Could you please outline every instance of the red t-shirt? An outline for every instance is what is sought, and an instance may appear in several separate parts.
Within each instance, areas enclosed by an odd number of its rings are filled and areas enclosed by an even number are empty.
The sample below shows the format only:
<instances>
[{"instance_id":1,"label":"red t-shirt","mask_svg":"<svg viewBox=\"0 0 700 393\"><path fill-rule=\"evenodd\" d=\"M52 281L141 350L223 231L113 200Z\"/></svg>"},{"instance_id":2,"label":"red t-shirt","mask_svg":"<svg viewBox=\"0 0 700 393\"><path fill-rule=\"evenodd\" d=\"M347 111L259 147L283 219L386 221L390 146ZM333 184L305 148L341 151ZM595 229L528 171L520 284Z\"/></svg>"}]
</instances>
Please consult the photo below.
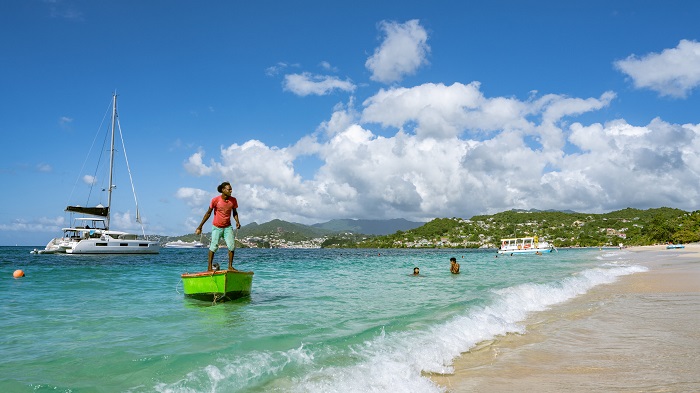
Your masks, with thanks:
<instances>
[{"instance_id":1,"label":"red t-shirt","mask_svg":"<svg viewBox=\"0 0 700 393\"><path fill-rule=\"evenodd\" d=\"M213 209L214 215L213 225L220 228L231 226L231 216L232 210L238 207L236 198L230 196L226 201L220 195L215 197L211 200L210 207Z\"/></svg>"}]
</instances>

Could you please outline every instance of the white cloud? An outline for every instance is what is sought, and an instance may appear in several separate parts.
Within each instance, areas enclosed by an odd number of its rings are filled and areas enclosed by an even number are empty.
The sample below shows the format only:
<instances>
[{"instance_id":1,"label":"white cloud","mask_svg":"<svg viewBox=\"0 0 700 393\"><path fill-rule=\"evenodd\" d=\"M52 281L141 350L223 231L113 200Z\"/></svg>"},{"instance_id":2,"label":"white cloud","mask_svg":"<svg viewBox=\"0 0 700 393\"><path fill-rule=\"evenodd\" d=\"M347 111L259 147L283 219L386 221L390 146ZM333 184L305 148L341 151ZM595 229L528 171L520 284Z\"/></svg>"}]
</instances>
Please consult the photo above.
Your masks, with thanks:
<instances>
[{"instance_id":1,"label":"white cloud","mask_svg":"<svg viewBox=\"0 0 700 393\"><path fill-rule=\"evenodd\" d=\"M176 191L175 197L184 201L189 207L193 208L200 209L204 206L208 206L210 199L216 195L211 192L208 192L204 190L193 188L184 187L180 188Z\"/></svg>"},{"instance_id":2,"label":"white cloud","mask_svg":"<svg viewBox=\"0 0 700 393\"><path fill-rule=\"evenodd\" d=\"M92 185L96 184L97 180L97 178L91 175L84 175L82 179L84 183L88 185Z\"/></svg>"},{"instance_id":3,"label":"white cloud","mask_svg":"<svg viewBox=\"0 0 700 393\"><path fill-rule=\"evenodd\" d=\"M208 175L212 173L213 169L207 166L203 163L203 159L204 153L200 151L194 154L184 163L184 167L186 171L194 175L201 176Z\"/></svg>"},{"instance_id":4,"label":"white cloud","mask_svg":"<svg viewBox=\"0 0 700 393\"><path fill-rule=\"evenodd\" d=\"M60 127L63 129L68 130L72 129L71 128L71 125L73 122L75 120L69 117L63 116L61 117L60 117L58 122Z\"/></svg>"},{"instance_id":5,"label":"white cloud","mask_svg":"<svg viewBox=\"0 0 700 393\"><path fill-rule=\"evenodd\" d=\"M319 65L324 71L329 72L336 72L338 71L337 67L332 66L329 62L325 61L322 61Z\"/></svg>"},{"instance_id":6,"label":"white cloud","mask_svg":"<svg viewBox=\"0 0 700 393\"><path fill-rule=\"evenodd\" d=\"M418 20L411 20L402 24L384 21L380 23L379 28L385 36L383 41L370 58L365 63L366 68L372 72L371 79L383 83L392 83L400 81L404 76L414 74L419 67L427 63L427 57L431 48L427 45L428 35L426 31L420 24Z\"/></svg>"},{"instance_id":7,"label":"white cloud","mask_svg":"<svg viewBox=\"0 0 700 393\"><path fill-rule=\"evenodd\" d=\"M353 92L356 87L350 80L342 80L336 77L324 75L317 75L305 72L300 74L291 74L285 75L284 84L284 90L289 91L299 96L316 95L325 95L337 90L348 92Z\"/></svg>"},{"instance_id":8,"label":"white cloud","mask_svg":"<svg viewBox=\"0 0 700 393\"><path fill-rule=\"evenodd\" d=\"M136 222L135 217L132 217L130 211L121 212L117 212L113 210L110 214L110 228L122 231L130 231L138 234L141 230L141 226Z\"/></svg>"},{"instance_id":9,"label":"white cloud","mask_svg":"<svg viewBox=\"0 0 700 393\"><path fill-rule=\"evenodd\" d=\"M623 60L614 62L615 67L632 78L635 88L647 88L657 92L661 95L682 98L686 97L691 91L700 85L700 43L696 41L681 40L676 48L666 49L659 53L651 53L639 58L633 55Z\"/></svg>"},{"instance_id":10,"label":"white cloud","mask_svg":"<svg viewBox=\"0 0 700 393\"><path fill-rule=\"evenodd\" d=\"M487 98L480 92L480 84L475 82L467 85L456 83L450 86L428 83L411 88L394 88L386 90L382 89L376 95L365 100L362 121L369 123L378 123L384 127L400 127L415 124L415 134L420 137L449 138L459 136L467 131L482 132L493 132L503 130L515 130L528 133L535 132L534 127L526 117L533 115L540 116L545 124L559 121L562 117L576 115L607 106L616 95L608 91L599 98L580 99L551 94L538 99L526 101L503 97Z\"/></svg>"},{"instance_id":11,"label":"white cloud","mask_svg":"<svg viewBox=\"0 0 700 393\"><path fill-rule=\"evenodd\" d=\"M339 104L335 106L332 114L330 120L322 122L318 128L320 131L325 131L327 135L331 136L343 131L355 122L358 121L360 116L354 108L354 97L351 97L347 105Z\"/></svg>"},{"instance_id":12,"label":"white cloud","mask_svg":"<svg viewBox=\"0 0 700 393\"><path fill-rule=\"evenodd\" d=\"M576 98L557 95L533 96L523 101L513 98L483 96L477 82L467 85L426 84L414 87L382 90L364 102L362 112L355 115L351 104L337 106L331 116L320 128L326 132L303 137L293 146L279 148L254 140L225 147L209 167L212 176L231 180L243 215L260 222L275 218L298 222L311 223L334 218L405 218L419 220L497 212L514 208L571 209L589 212L603 212L630 206L641 207L671 206L693 210L700 202L700 158L700 125L678 125L655 119L647 125L632 125L621 119L602 124L569 123L574 116L604 108L616 95L606 91L599 97ZM294 165L295 160L304 155L314 155L321 165L312 177L301 178ZM376 124L396 128L383 136L370 128ZM201 161L197 152L189 161ZM406 129L415 123L414 131Z\"/></svg>"},{"instance_id":13,"label":"white cloud","mask_svg":"<svg viewBox=\"0 0 700 393\"><path fill-rule=\"evenodd\" d=\"M41 217L35 220L29 221L22 219L15 220L9 224L0 224L0 231L25 232L54 232L58 236L63 226L65 226L65 221L64 217L55 217L51 218L47 217ZM47 239L47 241L51 239Z\"/></svg>"}]
</instances>

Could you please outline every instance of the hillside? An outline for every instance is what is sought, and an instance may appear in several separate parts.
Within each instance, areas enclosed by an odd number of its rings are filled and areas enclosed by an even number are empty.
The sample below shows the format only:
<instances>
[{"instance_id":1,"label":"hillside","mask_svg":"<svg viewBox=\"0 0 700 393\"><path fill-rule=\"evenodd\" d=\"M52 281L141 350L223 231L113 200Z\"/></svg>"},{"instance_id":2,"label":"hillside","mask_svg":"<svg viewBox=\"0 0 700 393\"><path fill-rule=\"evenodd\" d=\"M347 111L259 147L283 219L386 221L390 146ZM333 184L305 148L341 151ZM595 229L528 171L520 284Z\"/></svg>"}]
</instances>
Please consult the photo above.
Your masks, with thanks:
<instances>
[{"instance_id":1,"label":"hillside","mask_svg":"<svg viewBox=\"0 0 700 393\"><path fill-rule=\"evenodd\" d=\"M241 227L239 234L240 237L256 236L263 236L274 233L281 234L296 234L297 237L307 238L320 237L334 233L334 231L328 229L318 228L301 224L288 222L276 219L263 224L252 223Z\"/></svg>"},{"instance_id":2,"label":"hillside","mask_svg":"<svg viewBox=\"0 0 700 393\"><path fill-rule=\"evenodd\" d=\"M352 232L357 234L374 235L388 235L400 231L410 230L426 224L422 222L414 222L403 219L379 220L342 219L337 219L323 223L313 224L312 227L329 230L333 232Z\"/></svg>"},{"instance_id":3,"label":"hillside","mask_svg":"<svg viewBox=\"0 0 700 393\"><path fill-rule=\"evenodd\" d=\"M581 246L597 246L640 245L669 242L680 243L700 241L700 211L689 213L679 209L663 208L643 210L627 208L622 210L603 214L593 214L572 212L511 210L491 215L483 215L475 216L468 220L457 218L444 218L436 219L416 229L385 236L376 237L359 243L357 247L379 247L388 248L417 247L498 247L501 238L530 236L537 235L552 242L558 247Z\"/></svg>"},{"instance_id":4,"label":"hillside","mask_svg":"<svg viewBox=\"0 0 700 393\"><path fill-rule=\"evenodd\" d=\"M665 207L645 210L629 208L603 214L595 214L572 212L526 210L512 210L490 215L478 215L470 219L454 218L438 218L424 224L401 220L333 220L311 226L279 220L275 220L262 224L252 223L242 227L237 234L241 245L253 247L291 247L295 245L308 247L421 248L444 247L497 247L501 238L531 236L536 235L553 243L556 247L591 246L642 245L667 242L684 243L700 241L700 211L690 212ZM191 234L178 237L161 237L161 243L176 240L191 241L200 238ZM393 231L380 236L373 235Z\"/></svg>"}]
</instances>

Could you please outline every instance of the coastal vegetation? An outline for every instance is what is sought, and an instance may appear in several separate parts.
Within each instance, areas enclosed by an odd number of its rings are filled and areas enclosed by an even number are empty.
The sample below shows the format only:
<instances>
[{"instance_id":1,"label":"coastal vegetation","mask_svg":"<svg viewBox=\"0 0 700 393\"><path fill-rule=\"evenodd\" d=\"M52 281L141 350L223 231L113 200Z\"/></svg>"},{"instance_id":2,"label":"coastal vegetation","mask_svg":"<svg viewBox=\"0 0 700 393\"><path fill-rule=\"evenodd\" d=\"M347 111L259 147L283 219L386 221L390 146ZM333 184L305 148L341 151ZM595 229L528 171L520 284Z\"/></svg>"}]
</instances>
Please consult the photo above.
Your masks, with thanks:
<instances>
[{"instance_id":1,"label":"coastal vegetation","mask_svg":"<svg viewBox=\"0 0 700 393\"><path fill-rule=\"evenodd\" d=\"M415 223L415 229L399 230L387 235L371 235L355 232L356 228L344 228L336 222L333 229L327 229L319 224L312 226L275 220L262 224L252 223L239 229L237 247L320 248L497 248L502 238L537 236L550 242L556 247L578 247L631 246L667 243L686 243L700 241L700 211L688 212L678 209L662 207L644 210L630 208L602 214L554 211L512 210L490 215L478 215L469 219L457 218L437 218L422 225ZM187 241L195 240L192 234L175 238L162 238L162 242L180 239ZM377 225L386 226L387 221L377 220Z\"/></svg>"},{"instance_id":2,"label":"coastal vegetation","mask_svg":"<svg viewBox=\"0 0 700 393\"><path fill-rule=\"evenodd\" d=\"M475 216L468 220L457 218L442 218L434 220L417 229L369 239L359 243L357 247L498 247L501 238L538 236L551 242L557 247L585 247L645 245L663 243L684 243L700 241L700 210L690 213L679 209L665 208L642 210L630 208L603 214L550 211L533 211L513 210L490 215Z\"/></svg>"}]
</instances>

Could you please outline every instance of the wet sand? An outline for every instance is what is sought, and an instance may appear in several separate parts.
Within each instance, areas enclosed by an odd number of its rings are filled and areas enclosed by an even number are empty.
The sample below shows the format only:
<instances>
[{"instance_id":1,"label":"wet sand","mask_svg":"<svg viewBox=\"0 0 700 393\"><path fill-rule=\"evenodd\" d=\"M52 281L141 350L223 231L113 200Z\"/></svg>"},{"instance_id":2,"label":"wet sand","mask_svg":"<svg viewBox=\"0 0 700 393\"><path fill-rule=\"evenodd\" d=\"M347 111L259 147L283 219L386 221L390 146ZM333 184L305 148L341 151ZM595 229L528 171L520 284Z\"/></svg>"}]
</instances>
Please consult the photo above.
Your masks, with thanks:
<instances>
[{"instance_id":1,"label":"wet sand","mask_svg":"<svg viewBox=\"0 0 700 393\"><path fill-rule=\"evenodd\" d=\"M532 316L525 322L527 334L513 334L483 343L454 361L455 374L430 376L436 383L455 393L482 392L700 392L700 244L691 244L682 249L668 250L662 246L630 248L629 263L647 266L649 271L622 277L615 283L599 286L584 295Z\"/></svg>"}]
</instances>

